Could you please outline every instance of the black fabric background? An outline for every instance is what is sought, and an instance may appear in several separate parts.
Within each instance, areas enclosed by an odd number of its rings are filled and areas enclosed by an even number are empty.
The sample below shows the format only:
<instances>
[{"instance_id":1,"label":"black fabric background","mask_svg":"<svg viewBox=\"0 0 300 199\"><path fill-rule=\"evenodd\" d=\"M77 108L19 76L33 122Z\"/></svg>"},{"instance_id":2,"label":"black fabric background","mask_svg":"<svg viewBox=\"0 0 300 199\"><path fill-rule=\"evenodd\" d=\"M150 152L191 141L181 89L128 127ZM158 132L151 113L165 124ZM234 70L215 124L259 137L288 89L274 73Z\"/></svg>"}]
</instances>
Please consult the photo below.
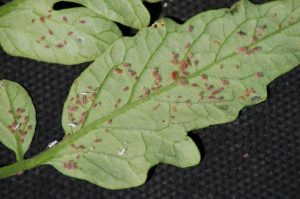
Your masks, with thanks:
<instances>
[{"instance_id":1,"label":"black fabric background","mask_svg":"<svg viewBox=\"0 0 300 199\"><path fill-rule=\"evenodd\" d=\"M135 199L240 199L248 198L254 199L293 199L300 198L300 75L300 67L279 78L269 86L269 97L267 101L255 106L250 107L241 111L239 119L231 123L213 126L205 129L195 130L196 134L190 133L202 151L203 159L200 165L186 169L181 169L166 165L159 165L151 170L149 178L146 184L139 187L126 190L114 191L104 189L83 181L64 176L49 166L43 166L26 172L21 176L11 177L0 181L0 199L36 199L40 198L51 199ZM49 143L54 140L60 140L63 136L60 122L63 104L73 80L86 68L88 64L70 67L44 63L22 58L12 57L0 50L0 79L4 78L18 82L26 88L32 97L37 111L38 126L30 149L25 156L30 157L44 150ZM168 7L162 9L162 16L171 16L183 21L199 12L213 8L228 7L233 4L234 0L176 0L169 2ZM0 144L0 167L14 162L14 154ZM154 16L159 16L159 5L151 6ZM8 0L0 0L0 4L4 4ZM243 156L249 154L247 158ZM260 3L264 2L256 0Z\"/></svg>"}]
</instances>

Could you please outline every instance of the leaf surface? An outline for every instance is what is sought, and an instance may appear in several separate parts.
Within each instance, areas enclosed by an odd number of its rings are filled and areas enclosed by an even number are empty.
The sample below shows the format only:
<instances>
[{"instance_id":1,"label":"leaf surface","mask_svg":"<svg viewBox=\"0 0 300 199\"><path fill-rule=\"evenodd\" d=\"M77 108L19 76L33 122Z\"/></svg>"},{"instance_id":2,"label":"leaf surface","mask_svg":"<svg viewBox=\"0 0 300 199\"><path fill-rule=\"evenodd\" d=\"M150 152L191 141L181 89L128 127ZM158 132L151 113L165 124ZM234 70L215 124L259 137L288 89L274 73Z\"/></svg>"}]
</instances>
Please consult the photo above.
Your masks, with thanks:
<instances>
[{"instance_id":1,"label":"leaf surface","mask_svg":"<svg viewBox=\"0 0 300 199\"><path fill-rule=\"evenodd\" d=\"M67 1L79 3L92 10L102 16L110 20L118 22L122 24L133 28L140 29L145 27L149 25L150 21L150 15L148 11L143 4L143 0L67 0ZM158 2L160 0L145 0L151 3Z\"/></svg>"},{"instance_id":2,"label":"leaf surface","mask_svg":"<svg viewBox=\"0 0 300 199\"><path fill-rule=\"evenodd\" d=\"M231 121L237 118L239 111L246 106L253 105L265 100L267 96L266 87L272 80L296 67L300 62L300 1L287 0L274 2L258 6L243 0L229 9L223 9L206 12L194 17L182 26L169 19L162 19L151 27L142 30L135 37L119 39L87 69L82 74L74 83L65 105L63 116L63 126L67 135L74 138L69 146L60 151L53 160L48 162L64 174L86 180L109 189L117 189L137 186L145 182L148 168L160 162L182 167L196 165L201 158L196 146L186 133L191 130Z\"/></svg>"},{"instance_id":3,"label":"leaf surface","mask_svg":"<svg viewBox=\"0 0 300 199\"><path fill-rule=\"evenodd\" d=\"M95 60L98 55L102 53L105 49L117 39L121 37L121 33L116 24L109 20L102 17L90 10L82 7L54 11L52 7L57 0L15 0L0 8L0 44L6 52L15 56L20 56L35 59L41 61L70 65Z\"/></svg>"},{"instance_id":4,"label":"leaf surface","mask_svg":"<svg viewBox=\"0 0 300 199\"><path fill-rule=\"evenodd\" d=\"M18 160L22 159L24 154L28 149L33 137L35 129L36 123L36 119L35 110L32 102L30 97L23 87L16 83L6 80L2 80L0 83L0 141L7 147L14 151L16 155Z\"/></svg>"}]
</instances>

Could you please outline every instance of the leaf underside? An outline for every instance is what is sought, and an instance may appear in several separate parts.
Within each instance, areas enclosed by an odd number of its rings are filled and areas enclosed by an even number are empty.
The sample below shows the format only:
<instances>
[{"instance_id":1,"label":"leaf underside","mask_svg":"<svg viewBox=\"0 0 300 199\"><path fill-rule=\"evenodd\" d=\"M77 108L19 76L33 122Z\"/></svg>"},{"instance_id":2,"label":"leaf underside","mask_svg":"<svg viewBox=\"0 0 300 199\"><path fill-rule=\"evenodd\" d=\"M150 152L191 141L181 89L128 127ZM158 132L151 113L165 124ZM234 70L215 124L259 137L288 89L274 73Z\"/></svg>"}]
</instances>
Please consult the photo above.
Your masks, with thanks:
<instances>
[{"instance_id":1,"label":"leaf underside","mask_svg":"<svg viewBox=\"0 0 300 199\"><path fill-rule=\"evenodd\" d=\"M135 37L119 39L110 47L75 81L65 104L62 123L67 136L77 136L76 140L58 153L54 159L48 162L64 174L91 182L110 189L119 189L137 186L145 182L149 168L161 162L183 167L196 165L200 160L200 154L195 144L187 135L187 131L227 122L236 119L240 110L246 106L253 105L265 100L267 96L266 86L274 79L296 67L300 61L300 1L293 0L277 1L259 6L243 0L229 9L222 9L199 14L181 26L169 19L162 19L149 28L141 30Z\"/></svg>"},{"instance_id":2,"label":"leaf underside","mask_svg":"<svg viewBox=\"0 0 300 199\"><path fill-rule=\"evenodd\" d=\"M5 146L14 151L18 159L22 159L24 154L28 149L34 134L36 123L36 119L35 110L31 99L25 89L18 84L7 80L1 80L0 83L0 140Z\"/></svg>"},{"instance_id":3,"label":"leaf underside","mask_svg":"<svg viewBox=\"0 0 300 199\"><path fill-rule=\"evenodd\" d=\"M140 29L145 27L149 25L150 19L150 15L148 11L143 4L142 0L67 0L67 1L79 3L92 10L101 16L110 20L118 22L122 24L136 29ZM144 0L153 3L161 1L159 0Z\"/></svg>"},{"instance_id":4,"label":"leaf underside","mask_svg":"<svg viewBox=\"0 0 300 199\"><path fill-rule=\"evenodd\" d=\"M25 57L47 62L64 64L69 65L95 60L97 56L101 54L104 50L122 35L119 29L115 23L86 8L81 7L56 11L52 9L53 5L59 0L15 0L0 9L0 44L6 52L12 55L17 56Z\"/></svg>"}]
</instances>

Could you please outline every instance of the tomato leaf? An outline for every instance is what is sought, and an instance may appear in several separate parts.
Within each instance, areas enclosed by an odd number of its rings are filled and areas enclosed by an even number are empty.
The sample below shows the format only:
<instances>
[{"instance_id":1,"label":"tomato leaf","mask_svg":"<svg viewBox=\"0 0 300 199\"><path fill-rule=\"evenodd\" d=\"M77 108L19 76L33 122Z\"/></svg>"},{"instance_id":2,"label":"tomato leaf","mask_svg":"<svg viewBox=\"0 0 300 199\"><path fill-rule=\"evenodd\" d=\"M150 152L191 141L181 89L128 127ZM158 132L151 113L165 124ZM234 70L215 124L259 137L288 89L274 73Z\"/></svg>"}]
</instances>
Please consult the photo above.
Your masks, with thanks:
<instances>
[{"instance_id":1,"label":"tomato leaf","mask_svg":"<svg viewBox=\"0 0 300 199\"><path fill-rule=\"evenodd\" d=\"M118 22L122 24L133 28L140 29L145 27L149 25L150 19L150 15L148 11L143 4L142 0L67 0L67 1L79 3L83 5L97 13L102 16L110 20ZM155 3L161 0L145 0L151 3Z\"/></svg>"},{"instance_id":2,"label":"tomato leaf","mask_svg":"<svg viewBox=\"0 0 300 199\"><path fill-rule=\"evenodd\" d=\"M28 149L35 131L36 119L35 110L32 102L30 97L23 87L16 83L6 80L2 80L0 83L0 141L7 147L14 151L16 155L18 160L22 159L24 154Z\"/></svg>"},{"instance_id":3,"label":"tomato leaf","mask_svg":"<svg viewBox=\"0 0 300 199\"><path fill-rule=\"evenodd\" d=\"M48 162L64 174L91 182L110 189L117 189L137 186L145 182L148 169L159 162L185 167L198 164L200 156L196 146L186 133L191 130L231 121L237 118L239 111L245 107L264 101L267 97L266 87L274 79L296 67L300 62L300 2L295 0L277 1L259 6L244 0L235 5L230 9L223 9L202 13L180 26L170 19L161 19L151 27L141 30L135 37L119 39L102 54L74 83L65 105L63 116L63 125L67 137L73 138L69 145L59 152L54 159Z\"/></svg>"},{"instance_id":4,"label":"tomato leaf","mask_svg":"<svg viewBox=\"0 0 300 199\"><path fill-rule=\"evenodd\" d=\"M100 16L87 8L77 8L58 10L53 10L52 7L57 0L15 0L0 8L0 44L6 52L15 56L20 56L35 59L41 61L70 65L95 60L98 55L102 53L105 49L117 39L121 37L121 33L116 24L111 21Z\"/></svg>"}]
</instances>

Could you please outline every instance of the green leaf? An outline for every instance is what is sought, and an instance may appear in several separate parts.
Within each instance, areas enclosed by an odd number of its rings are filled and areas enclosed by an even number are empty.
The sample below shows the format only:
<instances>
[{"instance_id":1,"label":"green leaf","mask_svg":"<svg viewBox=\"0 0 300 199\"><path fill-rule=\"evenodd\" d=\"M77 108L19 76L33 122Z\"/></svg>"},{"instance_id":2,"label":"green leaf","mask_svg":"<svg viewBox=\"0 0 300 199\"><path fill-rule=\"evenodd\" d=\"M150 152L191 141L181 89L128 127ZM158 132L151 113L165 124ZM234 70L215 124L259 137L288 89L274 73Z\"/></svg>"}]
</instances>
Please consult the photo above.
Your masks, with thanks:
<instances>
[{"instance_id":1,"label":"green leaf","mask_svg":"<svg viewBox=\"0 0 300 199\"><path fill-rule=\"evenodd\" d=\"M0 8L0 43L6 52L15 56L27 57L41 61L70 65L94 60L100 54L117 39L121 37L121 33L117 26L111 21L100 16L86 8L75 8L56 11L51 8L57 0L15 0Z\"/></svg>"},{"instance_id":2,"label":"green leaf","mask_svg":"<svg viewBox=\"0 0 300 199\"><path fill-rule=\"evenodd\" d=\"M0 83L0 141L7 147L14 151L18 160L23 159L23 156L28 149L34 134L36 123L36 119L35 110L32 102L30 97L23 87L16 83L6 80L2 80Z\"/></svg>"},{"instance_id":3,"label":"green leaf","mask_svg":"<svg viewBox=\"0 0 300 199\"><path fill-rule=\"evenodd\" d=\"M245 107L264 101L267 97L266 87L274 79L296 67L300 62L300 1L288 0L274 2L258 6L246 1L241 1L230 9L224 9L206 12L191 19L182 26L169 19L162 19L151 27L142 30L135 37L119 39L102 54L74 83L65 105L63 116L63 126L67 136L72 137L69 146L59 152L53 160L48 162L64 174L91 182L110 189L117 189L137 186L145 182L147 172L150 167L161 162L183 167L195 165L199 162L200 156L196 146L185 132L231 121L237 118L239 111Z\"/></svg>"},{"instance_id":4,"label":"green leaf","mask_svg":"<svg viewBox=\"0 0 300 199\"><path fill-rule=\"evenodd\" d=\"M92 10L102 16L110 20L118 22L122 24L133 28L140 29L146 27L150 22L150 15L148 11L143 4L142 0L67 0L67 1L79 3ZM158 0L147 0L148 2L153 3L158 2Z\"/></svg>"}]
</instances>

